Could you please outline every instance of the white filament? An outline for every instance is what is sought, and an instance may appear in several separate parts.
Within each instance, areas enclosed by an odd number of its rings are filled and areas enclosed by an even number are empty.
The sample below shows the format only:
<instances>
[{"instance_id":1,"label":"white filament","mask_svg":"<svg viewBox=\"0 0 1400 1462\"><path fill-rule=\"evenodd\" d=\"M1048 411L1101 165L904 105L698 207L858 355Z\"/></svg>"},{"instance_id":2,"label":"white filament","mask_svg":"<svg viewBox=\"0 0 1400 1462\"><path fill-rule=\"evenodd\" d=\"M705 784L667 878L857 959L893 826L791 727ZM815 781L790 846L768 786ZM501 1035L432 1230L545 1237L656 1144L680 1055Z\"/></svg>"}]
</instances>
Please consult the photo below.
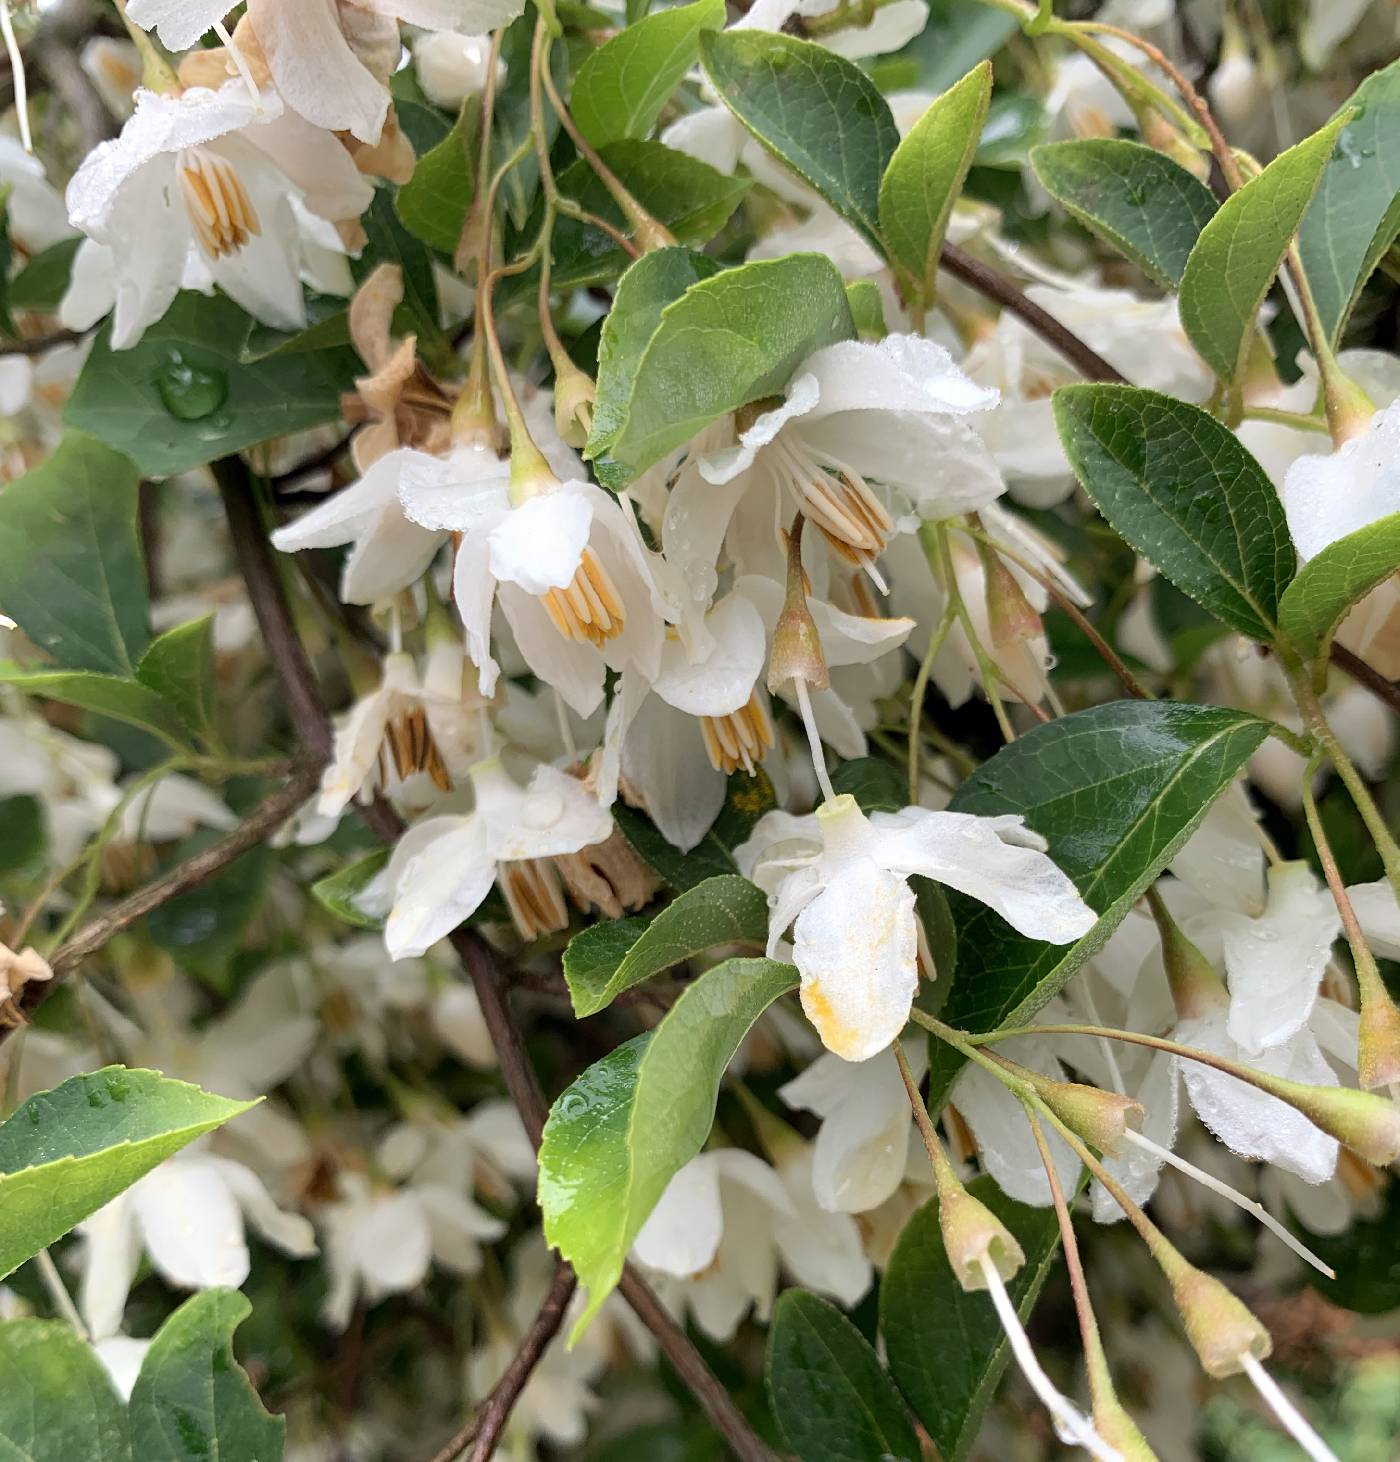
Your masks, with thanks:
<instances>
[{"instance_id":1,"label":"white filament","mask_svg":"<svg viewBox=\"0 0 1400 1462\"><path fill-rule=\"evenodd\" d=\"M1191 1177L1199 1183L1253 1216L1298 1255L1330 1279L1335 1279L1335 1272L1260 1204L1250 1199L1227 1184L1138 1132L1128 1129L1125 1133L1127 1140Z\"/></svg>"},{"instance_id":2,"label":"white filament","mask_svg":"<svg viewBox=\"0 0 1400 1462\"><path fill-rule=\"evenodd\" d=\"M225 47L256 106L261 110L261 97L247 64L222 21L216 21L213 27L214 31Z\"/></svg>"},{"instance_id":3,"label":"white filament","mask_svg":"<svg viewBox=\"0 0 1400 1462\"><path fill-rule=\"evenodd\" d=\"M13 27L9 0L0 0L0 29L10 63L14 92L14 101L23 146L26 152L32 154L34 150L27 100L27 80L22 56Z\"/></svg>"},{"instance_id":4,"label":"white filament","mask_svg":"<svg viewBox=\"0 0 1400 1462\"><path fill-rule=\"evenodd\" d=\"M824 751L816 724L807 684L800 675L793 678L796 694L809 745L817 780L825 801L833 801L836 795L827 770Z\"/></svg>"},{"instance_id":5,"label":"white filament","mask_svg":"<svg viewBox=\"0 0 1400 1462\"><path fill-rule=\"evenodd\" d=\"M1319 1436L1257 1359L1247 1352L1240 1356L1242 1367L1260 1395L1284 1427L1313 1462L1340 1462L1336 1455Z\"/></svg>"},{"instance_id":6,"label":"white filament","mask_svg":"<svg viewBox=\"0 0 1400 1462\"><path fill-rule=\"evenodd\" d=\"M991 1259L983 1253L979 1261L990 1294L1018 1365L1029 1384L1051 1416L1057 1435L1066 1444L1080 1446L1102 1462L1123 1462L1122 1456L1099 1436L1089 1418L1081 1412L1054 1386L1037 1361L1000 1275Z\"/></svg>"}]
</instances>

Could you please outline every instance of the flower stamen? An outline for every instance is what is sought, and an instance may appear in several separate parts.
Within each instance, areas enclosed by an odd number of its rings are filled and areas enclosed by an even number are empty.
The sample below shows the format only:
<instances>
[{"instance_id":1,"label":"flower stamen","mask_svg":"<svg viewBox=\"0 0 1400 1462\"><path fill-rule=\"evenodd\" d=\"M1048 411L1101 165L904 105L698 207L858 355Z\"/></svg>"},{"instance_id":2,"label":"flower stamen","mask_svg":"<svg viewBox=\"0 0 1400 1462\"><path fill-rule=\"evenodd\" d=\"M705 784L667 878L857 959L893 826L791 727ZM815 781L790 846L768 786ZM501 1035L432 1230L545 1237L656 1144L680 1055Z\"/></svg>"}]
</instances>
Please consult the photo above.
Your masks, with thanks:
<instances>
[{"instance_id":1,"label":"flower stamen","mask_svg":"<svg viewBox=\"0 0 1400 1462\"><path fill-rule=\"evenodd\" d=\"M821 463L801 452L779 437L773 444L779 451L797 505L842 559L869 571L894 531L894 518L861 475L841 463Z\"/></svg>"},{"instance_id":2,"label":"flower stamen","mask_svg":"<svg viewBox=\"0 0 1400 1462\"><path fill-rule=\"evenodd\" d=\"M178 174L186 210L202 251L213 261L238 252L254 237L261 233L261 224L246 187L232 162L227 158L208 149L195 147L181 153Z\"/></svg>"},{"instance_id":3,"label":"flower stamen","mask_svg":"<svg viewBox=\"0 0 1400 1462\"><path fill-rule=\"evenodd\" d=\"M712 766L727 775L742 769L751 776L755 774L756 765L775 744L775 735L771 719L756 689L746 704L737 710L722 716L702 716L700 720L705 747Z\"/></svg>"},{"instance_id":4,"label":"flower stamen","mask_svg":"<svg viewBox=\"0 0 1400 1462\"><path fill-rule=\"evenodd\" d=\"M385 755L386 749L401 782L417 772L425 772L439 791L446 792L452 788L452 778L433 737L423 706L415 706L403 714L388 721L379 753L379 779L382 786L385 780Z\"/></svg>"},{"instance_id":5,"label":"flower stamen","mask_svg":"<svg viewBox=\"0 0 1400 1462\"><path fill-rule=\"evenodd\" d=\"M564 589L552 588L539 596L555 628L567 639L600 647L606 641L620 634L625 626L625 608L621 597L608 571L591 547L584 548L579 567L570 583Z\"/></svg>"},{"instance_id":6,"label":"flower stamen","mask_svg":"<svg viewBox=\"0 0 1400 1462\"><path fill-rule=\"evenodd\" d=\"M559 874L552 862L546 859L526 859L500 863L498 867L498 883L516 929L527 942L567 928L569 917Z\"/></svg>"}]
</instances>

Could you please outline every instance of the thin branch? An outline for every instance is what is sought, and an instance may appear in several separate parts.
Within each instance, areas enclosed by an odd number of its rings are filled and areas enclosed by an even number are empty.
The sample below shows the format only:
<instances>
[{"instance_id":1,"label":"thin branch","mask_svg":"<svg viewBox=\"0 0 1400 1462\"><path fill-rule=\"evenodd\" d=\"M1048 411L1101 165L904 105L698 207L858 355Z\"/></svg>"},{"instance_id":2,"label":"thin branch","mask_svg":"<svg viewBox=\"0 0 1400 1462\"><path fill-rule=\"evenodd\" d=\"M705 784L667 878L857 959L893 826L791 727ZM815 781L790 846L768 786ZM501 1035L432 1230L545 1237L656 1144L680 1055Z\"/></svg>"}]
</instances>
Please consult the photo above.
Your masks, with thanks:
<instances>
[{"instance_id":1,"label":"thin branch","mask_svg":"<svg viewBox=\"0 0 1400 1462\"><path fill-rule=\"evenodd\" d=\"M1002 305L1016 315L1079 370L1086 379L1128 385L1125 377L1103 357L1041 307L1028 298L1015 284L956 245L944 243L940 258L941 267L978 292Z\"/></svg>"},{"instance_id":2,"label":"thin branch","mask_svg":"<svg viewBox=\"0 0 1400 1462\"><path fill-rule=\"evenodd\" d=\"M1334 641L1330 649L1330 660L1335 666L1360 684L1396 714L1400 714L1400 686L1383 676L1376 669L1349 650Z\"/></svg>"},{"instance_id":3,"label":"thin branch","mask_svg":"<svg viewBox=\"0 0 1400 1462\"><path fill-rule=\"evenodd\" d=\"M543 1354L558 1331L577 1284L575 1276L567 1264L559 1263L548 1293L504 1374L469 1421L433 1458L431 1462L456 1462L470 1446L469 1462L486 1462L493 1454L513 1408Z\"/></svg>"},{"instance_id":4,"label":"thin branch","mask_svg":"<svg viewBox=\"0 0 1400 1462\"><path fill-rule=\"evenodd\" d=\"M66 329L62 329L39 337L0 341L0 357L19 356L31 357L43 354L49 350L67 344L72 344L85 339L85 332Z\"/></svg>"}]
</instances>

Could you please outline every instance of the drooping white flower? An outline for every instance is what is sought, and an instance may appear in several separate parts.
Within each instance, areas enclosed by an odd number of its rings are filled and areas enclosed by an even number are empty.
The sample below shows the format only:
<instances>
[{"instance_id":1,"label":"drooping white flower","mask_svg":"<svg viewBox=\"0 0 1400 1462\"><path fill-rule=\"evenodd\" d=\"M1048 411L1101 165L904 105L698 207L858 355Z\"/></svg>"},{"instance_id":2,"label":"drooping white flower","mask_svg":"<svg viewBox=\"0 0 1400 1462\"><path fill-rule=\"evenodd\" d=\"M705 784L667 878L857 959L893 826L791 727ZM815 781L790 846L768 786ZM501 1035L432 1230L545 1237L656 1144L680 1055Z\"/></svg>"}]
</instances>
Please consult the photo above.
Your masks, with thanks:
<instances>
[{"instance_id":1,"label":"drooping white flower","mask_svg":"<svg viewBox=\"0 0 1400 1462\"><path fill-rule=\"evenodd\" d=\"M777 406L762 410L740 431L736 445L697 452L693 470L682 471L669 501L663 533L667 553L695 594L712 594L716 551L729 529L728 555L743 571L769 571L792 510L800 509L838 557L878 576L875 562L897 530L984 507L1002 492L1001 478L967 418L996 404L996 392L975 384L957 368L947 350L919 336L890 336L877 343L847 341L824 347L802 364Z\"/></svg>"},{"instance_id":2,"label":"drooping white flower","mask_svg":"<svg viewBox=\"0 0 1400 1462\"><path fill-rule=\"evenodd\" d=\"M47 178L43 163L27 151L16 138L0 135L0 188L8 189L6 213L10 238L29 254L36 254L72 236L75 231L69 220L62 198Z\"/></svg>"},{"instance_id":3,"label":"drooping white flower","mask_svg":"<svg viewBox=\"0 0 1400 1462\"><path fill-rule=\"evenodd\" d=\"M767 1320L777 1288L780 1265L786 1267L802 1285L851 1305L870 1287L870 1266L860 1249L858 1232L850 1216L823 1212L810 1197L810 1179L801 1209L783 1176L757 1156L739 1149L718 1149L694 1157L671 1180L636 1239L631 1253L655 1281L663 1300L678 1313L688 1309L702 1329L717 1341L729 1340L752 1305L758 1320Z\"/></svg>"},{"instance_id":4,"label":"drooping white flower","mask_svg":"<svg viewBox=\"0 0 1400 1462\"><path fill-rule=\"evenodd\" d=\"M280 100L271 92L252 97L241 83L230 82L217 91L196 88L174 95L139 92L135 111L118 137L94 148L68 186L67 202L71 219L91 240L74 272L112 270L114 295L113 347L128 348L167 310L195 264L254 317L282 329L298 329L307 321L300 279L307 254L302 218L293 204L295 197L326 219L357 216L368 204L371 189L334 138L283 112Z\"/></svg>"},{"instance_id":5,"label":"drooping white flower","mask_svg":"<svg viewBox=\"0 0 1400 1462\"><path fill-rule=\"evenodd\" d=\"M1288 468L1281 492L1291 534L1302 558L1307 561L1338 540L1382 518L1400 512L1400 405L1398 401L1376 415L1367 430L1331 454L1301 456ZM1337 634L1337 639L1389 679L1400 678L1400 581L1392 575L1352 609Z\"/></svg>"},{"instance_id":6,"label":"drooping white flower","mask_svg":"<svg viewBox=\"0 0 1400 1462\"><path fill-rule=\"evenodd\" d=\"M126 1299L143 1250L161 1277L178 1288L237 1287L247 1278L250 1262L244 1231L245 1218L269 1242L297 1258L316 1253L315 1235L307 1219L280 1210L259 1178L246 1166L207 1151L200 1145L173 1156L78 1227L85 1241L78 1306L93 1336L112 1336L120 1327Z\"/></svg>"},{"instance_id":7,"label":"drooping white flower","mask_svg":"<svg viewBox=\"0 0 1400 1462\"><path fill-rule=\"evenodd\" d=\"M567 920L558 876L547 860L605 840L612 830L611 816L577 780L549 766L537 767L527 788L515 783L496 756L473 767L469 777L476 804L469 814L430 817L416 824L401 838L384 873L361 896L366 909L389 906L384 940L393 959L420 955L473 914L498 880L509 908L527 937Z\"/></svg>"},{"instance_id":8,"label":"drooping white flower","mask_svg":"<svg viewBox=\"0 0 1400 1462\"><path fill-rule=\"evenodd\" d=\"M914 808L867 817L848 793L802 818L781 812L767 813L735 855L741 871L771 893L769 954L792 928L803 1006L828 1049L849 1061L863 1061L888 1047L905 1026L918 983L915 896L907 880L916 873L981 900L1026 936L1064 945L1088 932L1097 917L1045 852L1045 842L1017 816L984 817Z\"/></svg>"}]
</instances>

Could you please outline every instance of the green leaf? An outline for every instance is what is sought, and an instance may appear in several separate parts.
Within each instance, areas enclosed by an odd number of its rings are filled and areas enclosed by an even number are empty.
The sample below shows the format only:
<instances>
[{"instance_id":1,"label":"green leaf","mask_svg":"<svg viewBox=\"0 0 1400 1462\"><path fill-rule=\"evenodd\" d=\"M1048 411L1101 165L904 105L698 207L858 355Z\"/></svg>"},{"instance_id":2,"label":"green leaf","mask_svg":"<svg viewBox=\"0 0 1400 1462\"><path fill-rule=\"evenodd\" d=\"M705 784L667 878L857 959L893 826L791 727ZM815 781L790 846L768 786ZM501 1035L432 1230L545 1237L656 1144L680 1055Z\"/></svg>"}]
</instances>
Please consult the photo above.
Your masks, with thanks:
<instances>
[{"instance_id":1,"label":"green leaf","mask_svg":"<svg viewBox=\"0 0 1400 1462\"><path fill-rule=\"evenodd\" d=\"M1218 204L1212 192L1190 172L1154 148L1125 139L1093 138L1044 144L1033 149L1029 159L1042 186L1079 222L1124 254L1157 283L1173 290L1180 285L1187 260L1203 228L1217 212Z\"/></svg>"},{"instance_id":2,"label":"green leaf","mask_svg":"<svg viewBox=\"0 0 1400 1462\"><path fill-rule=\"evenodd\" d=\"M129 676L148 643L146 577L136 530L138 474L129 459L78 432L69 432L48 459L9 485L0 496L0 608L63 667Z\"/></svg>"},{"instance_id":3,"label":"green leaf","mask_svg":"<svg viewBox=\"0 0 1400 1462\"><path fill-rule=\"evenodd\" d=\"M952 1270L942 1243L936 1197L918 1211L904 1228L885 1273L880 1292L880 1327L890 1373L946 1462L962 1462L976 1441L980 1425L1009 1357L1009 1344L987 1293L964 1293ZM983 1176L969 1185L969 1190L998 1215L1020 1243L1028 1261L1007 1286L1022 1321L1028 1317L1058 1252L1059 1231L1054 1209L1034 1209L1008 1199L990 1178Z\"/></svg>"},{"instance_id":4,"label":"green leaf","mask_svg":"<svg viewBox=\"0 0 1400 1462\"><path fill-rule=\"evenodd\" d=\"M216 716L214 613L167 631L153 642L142 657L136 672L141 684L175 706L188 729L196 734L207 738L214 733Z\"/></svg>"},{"instance_id":5,"label":"green leaf","mask_svg":"<svg viewBox=\"0 0 1400 1462\"><path fill-rule=\"evenodd\" d=\"M6 1218L0 1233L0 1277L7 1275L191 1141L256 1105L228 1100L151 1071L114 1066L76 1077L23 1103L0 1127L0 1207Z\"/></svg>"},{"instance_id":6,"label":"green leaf","mask_svg":"<svg viewBox=\"0 0 1400 1462\"><path fill-rule=\"evenodd\" d=\"M135 680L88 671L36 669L0 663L0 683L12 686L26 694L58 700L150 731L178 751L189 748L189 730L177 707L155 691Z\"/></svg>"},{"instance_id":7,"label":"green leaf","mask_svg":"<svg viewBox=\"0 0 1400 1462\"><path fill-rule=\"evenodd\" d=\"M283 1456L286 1424L284 1418L271 1416L264 1408L250 1380L233 1357L232 1334L251 1312L249 1301L235 1290L214 1288L195 1295L178 1308L159 1329L144 1359L129 1402L130 1432L135 1455L145 1462L279 1462Z\"/></svg>"},{"instance_id":8,"label":"green leaf","mask_svg":"<svg viewBox=\"0 0 1400 1462\"><path fill-rule=\"evenodd\" d=\"M691 4L676 6L628 25L603 45L588 53L578 70L570 97L570 110L582 135L595 149L625 138L643 138L651 131L672 92L697 61L701 32L719 30L725 23L724 0L697 0Z\"/></svg>"},{"instance_id":9,"label":"green leaf","mask_svg":"<svg viewBox=\"0 0 1400 1462\"><path fill-rule=\"evenodd\" d=\"M771 779L760 764L752 776L742 771L732 772L728 778L725 801L709 833L726 849L731 850L747 840L759 819L776 806L776 795Z\"/></svg>"},{"instance_id":10,"label":"green leaf","mask_svg":"<svg viewBox=\"0 0 1400 1462\"><path fill-rule=\"evenodd\" d=\"M960 788L950 804L953 811L983 815L1022 814L1029 828L1046 838L1049 852L1099 918L1094 927L1075 944L1058 946L1022 937L984 905L956 893L948 895L957 928L958 971L940 1018L959 1028L981 1033L1029 1019L1105 942L1149 884L1168 863L1268 734L1269 723L1239 711L1170 702L1122 701L1077 712L1035 728L984 763ZM962 1060L941 1042L934 1042L931 1100L941 1098Z\"/></svg>"},{"instance_id":11,"label":"green leaf","mask_svg":"<svg viewBox=\"0 0 1400 1462\"><path fill-rule=\"evenodd\" d=\"M42 876L48 843L44 806L38 797L22 794L0 798L0 827L4 833L0 840L0 875Z\"/></svg>"},{"instance_id":12,"label":"green leaf","mask_svg":"<svg viewBox=\"0 0 1400 1462\"><path fill-rule=\"evenodd\" d=\"M1299 246L1317 309L1330 341L1338 343L1359 293L1400 229L1400 62L1394 62L1366 78L1342 110L1352 117L1338 136L1335 148L1299 230Z\"/></svg>"},{"instance_id":13,"label":"green leaf","mask_svg":"<svg viewBox=\"0 0 1400 1462\"><path fill-rule=\"evenodd\" d=\"M1197 406L1139 388L1092 384L1068 386L1055 392L1054 406L1059 435L1076 475L1114 529L1177 586L1223 622L1253 638L1270 641L1275 637L1279 600L1296 572L1296 554L1279 497L1268 476L1230 429Z\"/></svg>"},{"instance_id":14,"label":"green leaf","mask_svg":"<svg viewBox=\"0 0 1400 1462\"><path fill-rule=\"evenodd\" d=\"M911 57L918 67L917 88L935 94L945 91L982 60L995 54L1018 28L1017 17L996 10L979 0L929 0L927 23L900 55Z\"/></svg>"},{"instance_id":15,"label":"green leaf","mask_svg":"<svg viewBox=\"0 0 1400 1462\"><path fill-rule=\"evenodd\" d=\"M879 210L880 183L900 142L899 133L887 103L873 82L858 66L815 42L754 29L729 31L701 37L701 59L708 79L725 105L768 150L794 171L882 252Z\"/></svg>"},{"instance_id":16,"label":"green leaf","mask_svg":"<svg viewBox=\"0 0 1400 1462\"><path fill-rule=\"evenodd\" d=\"M1021 171L1026 166L1030 149L1044 126L1045 116L1041 101L1033 95L1013 92L1000 92L992 97L983 129L973 160L974 167Z\"/></svg>"},{"instance_id":17,"label":"green leaf","mask_svg":"<svg viewBox=\"0 0 1400 1462\"><path fill-rule=\"evenodd\" d=\"M1295 1221L1293 1226L1301 1231L1305 1241L1336 1274L1335 1280L1329 1280L1309 1266L1305 1276L1331 1303L1360 1314L1379 1315L1400 1307L1400 1183L1392 1176L1387 1183L1378 1211L1354 1214L1345 1230L1339 1233L1316 1234Z\"/></svg>"},{"instance_id":18,"label":"green leaf","mask_svg":"<svg viewBox=\"0 0 1400 1462\"><path fill-rule=\"evenodd\" d=\"M68 289L74 257L81 242L80 238L74 237L60 241L34 256L9 283L8 297L11 308L43 313L55 313Z\"/></svg>"},{"instance_id":19,"label":"green leaf","mask_svg":"<svg viewBox=\"0 0 1400 1462\"><path fill-rule=\"evenodd\" d=\"M871 278L847 282L846 289L847 300L856 332L861 339L882 340L888 333L879 286Z\"/></svg>"},{"instance_id":20,"label":"green leaf","mask_svg":"<svg viewBox=\"0 0 1400 1462\"><path fill-rule=\"evenodd\" d=\"M1355 604L1400 569L1400 511L1379 519L1331 543L1302 566L1280 600L1278 617L1280 633L1307 660L1324 656L1337 629Z\"/></svg>"},{"instance_id":21,"label":"green leaf","mask_svg":"<svg viewBox=\"0 0 1400 1462\"><path fill-rule=\"evenodd\" d=\"M749 180L725 175L705 163L653 140L620 140L601 149L601 158L645 209L668 228L681 244L698 246L708 241L724 226L750 187ZM552 243L551 287L561 290L601 283L622 273L630 263L629 256L604 230L562 215L556 223ZM564 170L557 179L560 192L629 236L630 232L621 211L592 167L580 159ZM515 292L533 297L540 273L536 267L521 276ZM521 238L524 247L541 221L542 212L537 211Z\"/></svg>"},{"instance_id":22,"label":"green leaf","mask_svg":"<svg viewBox=\"0 0 1400 1462\"><path fill-rule=\"evenodd\" d=\"M754 261L702 280L662 309L660 322L639 357L619 428L607 446L612 457L635 475L685 443L703 427L748 403L783 390L804 360L818 348L855 334L841 276L829 259L819 254L792 254L779 259Z\"/></svg>"},{"instance_id":23,"label":"green leaf","mask_svg":"<svg viewBox=\"0 0 1400 1462\"><path fill-rule=\"evenodd\" d=\"M400 127L411 143L416 154L420 157L430 151L444 139L451 129L452 119L428 99L423 90L413 67L401 67L392 77L389 85Z\"/></svg>"},{"instance_id":24,"label":"green leaf","mask_svg":"<svg viewBox=\"0 0 1400 1462\"><path fill-rule=\"evenodd\" d=\"M780 1296L774 1309L767 1350L767 1383L775 1414L791 1448L803 1462L921 1462L921 1448L903 1402L866 1339L845 1315L831 1303L800 1290L789 1290Z\"/></svg>"},{"instance_id":25,"label":"green leaf","mask_svg":"<svg viewBox=\"0 0 1400 1462\"><path fill-rule=\"evenodd\" d=\"M984 61L931 103L920 119L898 145L880 183L878 195L879 222L888 255L915 298L926 303L934 298L936 269L949 218L976 152L991 95L992 75L990 62Z\"/></svg>"},{"instance_id":26,"label":"green leaf","mask_svg":"<svg viewBox=\"0 0 1400 1462\"><path fill-rule=\"evenodd\" d=\"M625 423L628 405L645 349L659 326L664 308L680 298L692 285L717 273L720 267L705 256L680 247L668 247L648 252L624 273L615 291L613 307L604 318L599 344L597 385L593 429L584 454L591 459L604 459L607 448Z\"/></svg>"},{"instance_id":27,"label":"green leaf","mask_svg":"<svg viewBox=\"0 0 1400 1462\"><path fill-rule=\"evenodd\" d=\"M275 861L272 849L263 843L240 856L211 879L152 910L145 922L152 941L175 956L178 963L224 995L231 994L234 972L231 965L241 945L245 931L262 898ZM225 835L205 827L181 842L174 856L180 861L192 856Z\"/></svg>"},{"instance_id":28,"label":"green leaf","mask_svg":"<svg viewBox=\"0 0 1400 1462\"><path fill-rule=\"evenodd\" d=\"M125 1410L122 1401L96 1352L79 1338L65 1322L24 1319L0 1325L0 1363L6 1382L0 1389L0 1462L128 1462L131 1456Z\"/></svg>"},{"instance_id":29,"label":"green leaf","mask_svg":"<svg viewBox=\"0 0 1400 1462\"><path fill-rule=\"evenodd\" d=\"M249 365L273 356L283 356L337 349L351 345L348 304L345 299L329 295L307 294L306 301L308 323L306 328L288 333L256 321L244 342L240 355L240 364Z\"/></svg>"},{"instance_id":30,"label":"green leaf","mask_svg":"<svg viewBox=\"0 0 1400 1462\"><path fill-rule=\"evenodd\" d=\"M506 71L504 81L498 84L492 131L491 165L494 172L531 136L530 58L537 13L531 6L504 30L500 55ZM517 229L525 227L539 189L538 160L532 148L506 175L501 192L511 221ZM555 44L551 54L552 75L561 95L567 87L568 47ZM544 106L544 142L547 149L552 147L560 125L552 107Z\"/></svg>"},{"instance_id":31,"label":"green leaf","mask_svg":"<svg viewBox=\"0 0 1400 1462\"><path fill-rule=\"evenodd\" d=\"M467 99L452 130L442 142L418 158L412 177L399 187L395 203L399 217L406 228L426 245L446 255L454 255L475 194L475 170L480 134L481 112L480 95L474 94Z\"/></svg>"},{"instance_id":32,"label":"green leaf","mask_svg":"<svg viewBox=\"0 0 1400 1462\"><path fill-rule=\"evenodd\" d=\"M634 919L601 923L584 930L573 939L563 957L564 974L570 990L575 1015L582 1019L607 1007L618 994L683 961L723 943L765 943L768 926L767 898L755 885L734 873L712 877L690 888L649 921Z\"/></svg>"},{"instance_id":33,"label":"green leaf","mask_svg":"<svg viewBox=\"0 0 1400 1462\"><path fill-rule=\"evenodd\" d=\"M98 335L66 409L65 420L128 455L144 475L163 477L183 472L262 441L340 419L341 396L362 370L356 354L346 349L268 356L249 366L241 360L255 322L228 298L184 292L134 348L116 352L110 346L110 324Z\"/></svg>"},{"instance_id":34,"label":"green leaf","mask_svg":"<svg viewBox=\"0 0 1400 1462\"><path fill-rule=\"evenodd\" d=\"M877 757L862 757L843 762L832 777L833 788L839 794L848 793L854 796L861 809L868 814L875 811L899 811L908 805L906 779L892 764Z\"/></svg>"},{"instance_id":35,"label":"green leaf","mask_svg":"<svg viewBox=\"0 0 1400 1462\"><path fill-rule=\"evenodd\" d=\"M357 905L357 900L367 886L386 866L392 850L386 848L372 852L333 874L323 877L312 885L311 893L321 906L341 920L355 927L375 930L383 928L383 919L368 915Z\"/></svg>"},{"instance_id":36,"label":"green leaf","mask_svg":"<svg viewBox=\"0 0 1400 1462\"><path fill-rule=\"evenodd\" d=\"M710 1133L722 1075L749 1029L775 999L797 987L796 968L767 959L731 959L708 971L687 988L653 1032L633 1039L588 1068L553 1104L540 1148L538 1194L546 1238L573 1266L588 1295L588 1305L572 1333L576 1340L616 1284L634 1239L674 1174L701 1150Z\"/></svg>"},{"instance_id":37,"label":"green leaf","mask_svg":"<svg viewBox=\"0 0 1400 1462\"><path fill-rule=\"evenodd\" d=\"M1190 340L1223 382L1233 385L1242 370L1256 313L1277 272L1317 186L1345 118L1339 118L1278 156L1260 173L1227 199L1201 232L1183 271L1179 292L1180 318Z\"/></svg>"},{"instance_id":38,"label":"green leaf","mask_svg":"<svg viewBox=\"0 0 1400 1462\"><path fill-rule=\"evenodd\" d=\"M614 808L615 822L633 851L670 887L678 892L684 892L714 877L735 874L737 869L729 850L712 831L688 852L683 853L670 844L650 820L635 810L618 804Z\"/></svg>"}]
</instances>

